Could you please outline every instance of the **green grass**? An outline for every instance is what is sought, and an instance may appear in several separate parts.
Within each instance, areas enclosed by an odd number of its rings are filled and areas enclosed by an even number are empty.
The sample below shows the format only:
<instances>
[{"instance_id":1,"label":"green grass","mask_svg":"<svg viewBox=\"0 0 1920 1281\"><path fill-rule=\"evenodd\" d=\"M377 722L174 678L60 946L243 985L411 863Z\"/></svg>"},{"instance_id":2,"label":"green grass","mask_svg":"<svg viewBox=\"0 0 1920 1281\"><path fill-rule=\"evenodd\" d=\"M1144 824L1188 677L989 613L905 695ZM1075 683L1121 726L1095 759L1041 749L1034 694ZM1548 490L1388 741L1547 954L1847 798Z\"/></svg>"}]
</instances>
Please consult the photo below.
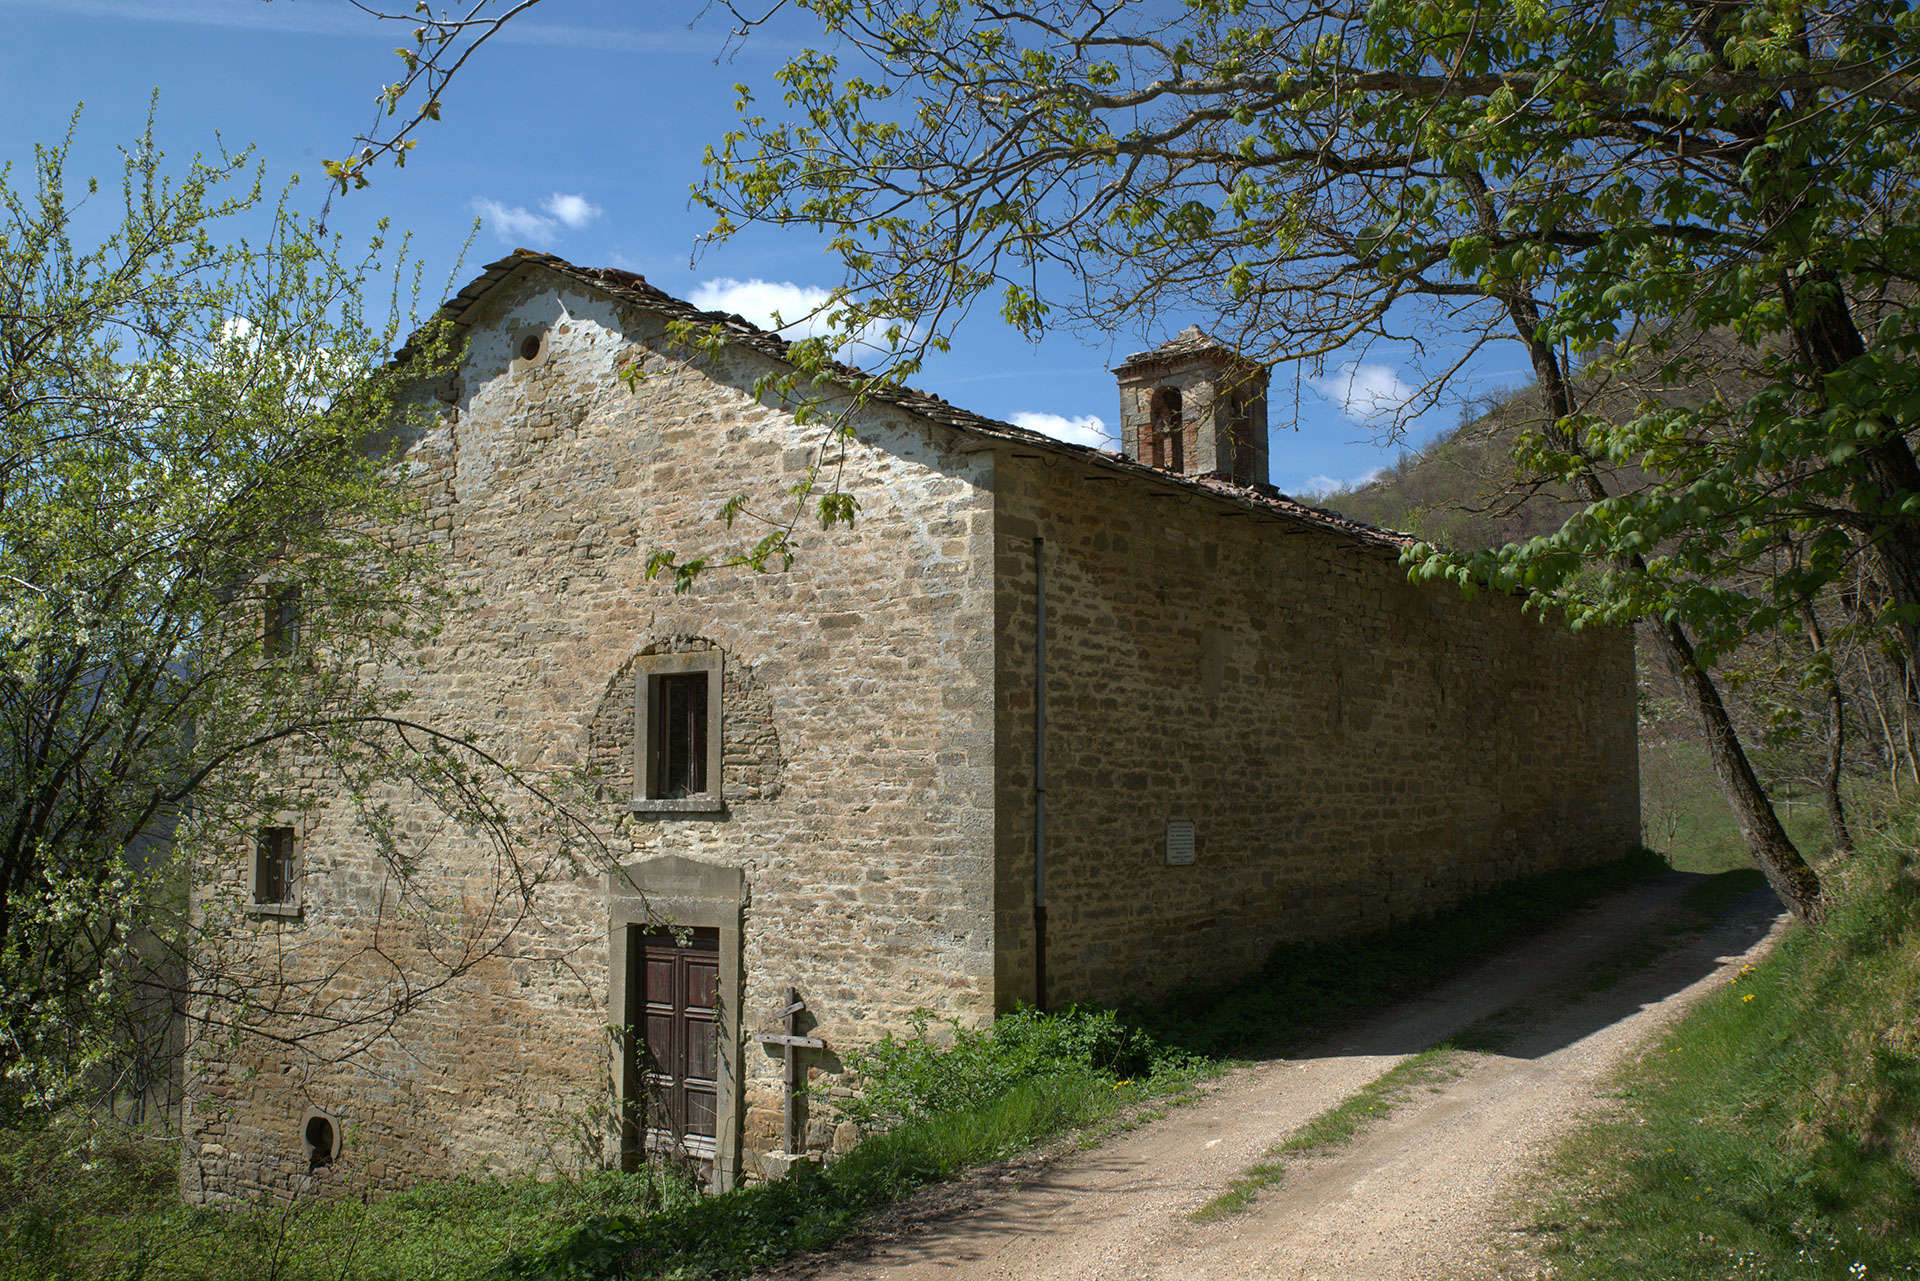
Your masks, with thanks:
<instances>
[{"instance_id":1,"label":"green grass","mask_svg":"<svg viewBox=\"0 0 1920 1281\"><path fill-rule=\"evenodd\" d=\"M560 1237L575 1227L616 1214L646 1213L686 1207L698 1198L690 1183L658 1172L594 1174L575 1179L435 1182L376 1198L296 1201L292 1206L183 1207L177 1198L178 1144L157 1137L101 1132L89 1137L67 1126L9 1135L0 1147L0 1281L40 1281L53 1278L176 1279L407 1281L486 1277L509 1252Z\"/></svg>"},{"instance_id":2,"label":"green grass","mask_svg":"<svg viewBox=\"0 0 1920 1281\"><path fill-rule=\"evenodd\" d=\"M1463 1056L1450 1045L1442 1044L1407 1058L1339 1104L1312 1119L1274 1149L1277 1155L1309 1155L1343 1144L1381 1120L1412 1096L1418 1087L1434 1085L1455 1078L1463 1068Z\"/></svg>"},{"instance_id":3,"label":"green grass","mask_svg":"<svg viewBox=\"0 0 1920 1281\"><path fill-rule=\"evenodd\" d=\"M1750 868L1754 865L1731 811L1719 789L1703 744L1690 739L1644 744L1641 749L1642 811L1646 843L1664 853L1676 871L1709 874ZM1776 811L1789 835L1804 852L1820 850L1827 836L1826 815L1818 800L1802 799L1780 803ZM1875 795L1874 788L1859 787L1854 799L1868 799Z\"/></svg>"},{"instance_id":4,"label":"green grass","mask_svg":"<svg viewBox=\"0 0 1920 1281\"><path fill-rule=\"evenodd\" d=\"M1862 853L1843 868L1827 868L1837 906L1821 931L1791 928L1774 952L1675 1026L1619 1080L1620 1111L1582 1130L1563 1150L1554 1174L1561 1191L1536 1224L1536 1249L1563 1281L1705 1281L1731 1277L1805 1281L1920 1275L1920 897L1914 816L1908 813L1880 832L1863 833Z\"/></svg>"},{"instance_id":5,"label":"green grass","mask_svg":"<svg viewBox=\"0 0 1920 1281\"><path fill-rule=\"evenodd\" d=\"M1439 1045L1405 1059L1333 1107L1317 1115L1283 1141L1269 1148L1263 1160L1244 1170L1230 1182L1228 1188L1193 1211L1189 1217L1199 1223L1213 1222L1247 1209L1261 1193L1281 1181L1290 1160L1317 1154L1347 1143L1362 1132L1384 1120L1422 1088L1435 1086L1458 1075L1464 1068L1464 1057L1450 1045Z\"/></svg>"}]
</instances>

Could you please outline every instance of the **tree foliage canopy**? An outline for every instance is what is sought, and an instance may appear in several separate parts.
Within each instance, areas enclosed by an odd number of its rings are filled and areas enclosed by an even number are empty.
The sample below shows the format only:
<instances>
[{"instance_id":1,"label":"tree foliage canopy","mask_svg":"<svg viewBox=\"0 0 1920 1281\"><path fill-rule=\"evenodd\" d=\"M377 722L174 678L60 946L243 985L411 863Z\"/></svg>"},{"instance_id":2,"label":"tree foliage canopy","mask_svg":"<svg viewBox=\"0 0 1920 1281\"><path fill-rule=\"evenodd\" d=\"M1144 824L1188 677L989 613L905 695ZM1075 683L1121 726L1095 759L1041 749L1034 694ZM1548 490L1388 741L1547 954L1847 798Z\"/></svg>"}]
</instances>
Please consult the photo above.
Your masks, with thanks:
<instances>
[{"instance_id":1,"label":"tree foliage canopy","mask_svg":"<svg viewBox=\"0 0 1920 1281\"><path fill-rule=\"evenodd\" d=\"M984 294L1016 325L1076 324L1101 329L1194 312L1267 360L1312 360L1383 338L1424 349L1430 397L1487 341L1520 341L1568 399L1522 447L1529 473L1541 484L1632 463L1641 478L1631 493L1599 495L1558 534L1466 559L1431 553L1420 572L1531 590L1587 618L1678 617L1698 628L1710 651L1790 617L1800 603L1862 553L1878 561L1891 623L1910 630L1920 603L1920 476L1905 441L1919 414L1913 137L1920 122L1920 17L1905 3L1383 0L1363 4L1252 0L863 3L805 0L835 42L785 66L783 110L760 115L742 87L743 123L712 150L703 195L719 212L718 236L751 221L827 230L863 310L940 327ZM1790 573L1735 575L1785 542L1806 544Z\"/></svg>"}]
</instances>

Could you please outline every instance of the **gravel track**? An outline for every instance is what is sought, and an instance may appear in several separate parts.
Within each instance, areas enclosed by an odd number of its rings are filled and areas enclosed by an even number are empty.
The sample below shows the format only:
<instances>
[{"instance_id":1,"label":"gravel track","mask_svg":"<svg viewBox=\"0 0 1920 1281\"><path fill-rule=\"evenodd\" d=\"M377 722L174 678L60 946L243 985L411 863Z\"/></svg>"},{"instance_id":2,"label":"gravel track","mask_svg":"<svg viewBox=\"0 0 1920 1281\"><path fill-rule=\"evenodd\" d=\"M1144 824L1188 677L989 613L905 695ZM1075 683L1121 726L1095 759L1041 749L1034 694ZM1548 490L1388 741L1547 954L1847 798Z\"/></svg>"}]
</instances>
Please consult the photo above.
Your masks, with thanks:
<instances>
[{"instance_id":1,"label":"gravel track","mask_svg":"<svg viewBox=\"0 0 1920 1281\"><path fill-rule=\"evenodd\" d=\"M1600 1100L1603 1078L1661 1027L1767 946L1778 927L1778 903L1763 893L1738 902L1711 929L1684 930L1680 899L1700 878L1671 874L1607 896L1548 932L1470 967L1423 998L1384 1011L1301 1053L1231 1071L1191 1103L1088 1151L1065 1145L916 1194L826 1254L798 1258L763 1276L769 1281L1205 1281L1386 1281L1490 1275L1511 1268L1528 1179L1559 1136ZM1298 1160L1243 1213L1205 1224L1187 1217L1279 1141L1413 1054L1469 1031L1497 1048L1464 1056L1460 1076L1417 1092L1383 1121L1326 1154Z\"/></svg>"}]
</instances>

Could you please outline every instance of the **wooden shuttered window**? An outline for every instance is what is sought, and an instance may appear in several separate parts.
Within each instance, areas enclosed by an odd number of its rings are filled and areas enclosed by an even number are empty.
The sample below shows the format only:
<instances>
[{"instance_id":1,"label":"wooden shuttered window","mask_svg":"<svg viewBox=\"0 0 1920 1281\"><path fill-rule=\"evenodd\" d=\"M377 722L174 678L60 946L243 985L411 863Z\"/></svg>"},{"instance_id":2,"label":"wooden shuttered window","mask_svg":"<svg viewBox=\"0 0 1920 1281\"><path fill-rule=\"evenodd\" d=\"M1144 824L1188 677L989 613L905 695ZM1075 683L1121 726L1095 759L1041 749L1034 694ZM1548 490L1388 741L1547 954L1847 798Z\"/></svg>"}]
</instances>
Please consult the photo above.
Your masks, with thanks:
<instances>
[{"instance_id":1,"label":"wooden shuttered window","mask_svg":"<svg viewBox=\"0 0 1920 1281\"><path fill-rule=\"evenodd\" d=\"M633 809L637 812L668 814L716 813L724 811L722 792L722 658L718 650L706 649L645 656L638 658Z\"/></svg>"},{"instance_id":2,"label":"wooden shuttered window","mask_svg":"<svg viewBox=\"0 0 1920 1281\"><path fill-rule=\"evenodd\" d=\"M294 899L295 863L295 830L289 826L267 826L259 829L256 835L254 853L253 899L256 904L273 906L290 904Z\"/></svg>"},{"instance_id":3,"label":"wooden shuttered window","mask_svg":"<svg viewBox=\"0 0 1920 1281\"><path fill-rule=\"evenodd\" d=\"M653 796L666 799L685 798L705 794L710 790L708 776L708 673L692 672L657 677Z\"/></svg>"}]
</instances>

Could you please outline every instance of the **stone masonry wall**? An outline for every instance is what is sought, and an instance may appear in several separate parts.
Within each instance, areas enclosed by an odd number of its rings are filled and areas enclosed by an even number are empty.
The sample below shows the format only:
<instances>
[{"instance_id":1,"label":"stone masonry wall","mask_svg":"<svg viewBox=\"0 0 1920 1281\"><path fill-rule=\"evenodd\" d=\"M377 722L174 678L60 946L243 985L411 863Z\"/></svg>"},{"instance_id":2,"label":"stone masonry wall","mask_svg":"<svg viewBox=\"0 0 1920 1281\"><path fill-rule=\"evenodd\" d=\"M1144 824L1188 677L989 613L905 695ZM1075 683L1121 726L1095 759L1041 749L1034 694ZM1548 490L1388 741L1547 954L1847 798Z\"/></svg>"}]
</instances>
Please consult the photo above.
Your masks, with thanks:
<instances>
[{"instance_id":1,"label":"stone masonry wall","mask_svg":"<svg viewBox=\"0 0 1920 1281\"><path fill-rule=\"evenodd\" d=\"M992 455L890 408L863 414L841 480L861 504L854 530L806 534L803 559L787 574L715 571L682 596L642 572L651 549L709 550L727 537L717 513L736 492L778 512L825 434L751 395L766 360L737 347L712 358L669 345L656 318L529 266L480 302L455 408L406 455L426 507L416 536L439 544L453 585L473 595L421 658L409 715L477 738L501 760L557 787L583 766L596 775L581 799L603 847L553 873L519 920L495 849L407 794L372 797L395 806L423 870L409 888L390 875L342 798L321 796L303 822L303 915L288 921L232 913L245 873L221 868L199 908L231 923L218 942L236 968L312 981L288 999L396 1012L397 1018L301 1047L201 1033L191 1046L183 1187L191 1198L284 1193L309 1185L299 1129L311 1109L337 1118L345 1135L339 1161L317 1179L343 1187L394 1187L435 1175L557 1168L607 1161L609 1075L606 868L669 855L743 869L744 1174L778 1141L781 1059L750 1040L796 987L827 1050L811 1055L810 1076L835 1069L848 1049L897 1027L918 1007L976 1024L993 1012L992 693ZM723 653L724 814L631 815L633 660L661 649L718 649ZM835 1117L822 1102L805 1119L809 1147L831 1143ZM537 867L554 851L535 842L517 855ZM533 360L517 355L528 336L545 338Z\"/></svg>"},{"instance_id":2,"label":"stone masonry wall","mask_svg":"<svg viewBox=\"0 0 1920 1281\"><path fill-rule=\"evenodd\" d=\"M1048 608L1048 967L1050 999L1108 1001L1163 995L1184 981L1221 979L1254 969L1280 940L1347 935L1445 906L1477 887L1535 872L1594 863L1623 854L1639 839L1633 650L1629 631L1572 632L1522 616L1515 600L1409 585L1393 554L1247 513L1234 504L1069 463L1001 456L998 474L998 983L1001 1004L1033 999L1032 842L1034 536L1046 539ZM1193 866L1168 866L1165 841L1169 818L1192 820L1198 848Z\"/></svg>"}]
</instances>

